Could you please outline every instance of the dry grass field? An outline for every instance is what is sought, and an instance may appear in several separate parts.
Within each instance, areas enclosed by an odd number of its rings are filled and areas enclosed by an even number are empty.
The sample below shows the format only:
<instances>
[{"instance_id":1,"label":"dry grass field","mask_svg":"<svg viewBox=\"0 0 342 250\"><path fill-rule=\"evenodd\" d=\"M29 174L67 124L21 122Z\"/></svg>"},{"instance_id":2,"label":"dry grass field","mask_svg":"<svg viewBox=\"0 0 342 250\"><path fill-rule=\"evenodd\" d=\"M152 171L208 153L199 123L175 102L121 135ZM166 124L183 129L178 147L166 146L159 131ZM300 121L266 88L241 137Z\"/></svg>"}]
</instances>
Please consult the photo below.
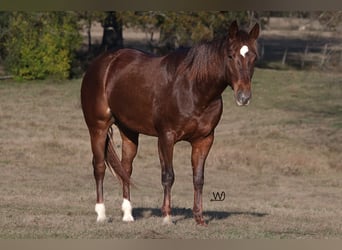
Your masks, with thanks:
<instances>
[{"instance_id":1,"label":"dry grass field","mask_svg":"<svg viewBox=\"0 0 342 250\"><path fill-rule=\"evenodd\" d=\"M208 222L208 227L196 226L191 213L193 194L190 160L190 146L186 143L177 143L174 160L176 178L172 195L174 225L162 225L160 209L162 201L162 190L156 138L141 136L139 152L134 164L133 178L137 187L132 190L133 214L137 220L132 223L121 222L121 187L108 171L105 180L105 194L107 214L110 218L108 223L96 224L95 203L95 185L92 173L89 138L80 107L79 92L81 80L60 82L48 81L24 82L0 81L0 239L26 238L31 239L52 238L113 239L160 238L183 239L305 239L342 238L342 74L293 71L280 71L257 69L254 77L252 102L249 106L240 108L236 106L230 88L224 92L224 113L216 131L216 138L207 162L205 174L204 199L205 218ZM224 201L213 201L213 192L225 193ZM116 130L115 139L120 152L120 142Z\"/></svg>"}]
</instances>

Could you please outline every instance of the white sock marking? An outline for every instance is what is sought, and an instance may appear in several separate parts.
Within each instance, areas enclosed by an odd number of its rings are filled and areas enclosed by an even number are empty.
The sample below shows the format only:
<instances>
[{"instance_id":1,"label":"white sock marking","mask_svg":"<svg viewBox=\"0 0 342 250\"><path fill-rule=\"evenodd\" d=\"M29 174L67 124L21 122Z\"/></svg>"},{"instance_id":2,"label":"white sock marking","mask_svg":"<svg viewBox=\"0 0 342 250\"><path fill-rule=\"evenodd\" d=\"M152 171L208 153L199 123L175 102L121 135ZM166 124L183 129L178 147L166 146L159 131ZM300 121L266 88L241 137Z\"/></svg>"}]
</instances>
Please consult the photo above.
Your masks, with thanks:
<instances>
[{"instance_id":1,"label":"white sock marking","mask_svg":"<svg viewBox=\"0 0 342 250\"><path fill-rule=\"evenodd\" d=\"M171 215L168 215L163 218L163 223L161 224L165 225L169 225L173 224Z\"/></svg>"},{"instance_id":2,"label":"white sock marking","mask_svg":"<svg viewBox=\"0 0 342 250\"><path fill-rule=\"evenodd\" d=\"M132 215L132 207L130 201L126 199L123 199L122 208L121 206L123 213L123 218L122 220L126 222L130 222L135 220L134 219Z\"/></svg>"},{"instance_id":3,"label":"white sock marking","mask_svg":"<svg viewBox=\"0 0 342 250\"><path fill-rule=\"evenodd\" d=\"M105 205L102 203L97 203L95 206L95 210L98 216L97 217L97 222L104 222L106 219L105 209Z\"/></svg>"},{"instance_id":4,"label":"white sock marking","mask_svg":"<svg viewBox=\"0 0 342 250\"><path fill-rule=\"evenodd\" d=\"M249 50L248 46L244 45L243 45L240 50L240 54L244 57L246 56L246 54Z\"/></svg>"}]
</instances>

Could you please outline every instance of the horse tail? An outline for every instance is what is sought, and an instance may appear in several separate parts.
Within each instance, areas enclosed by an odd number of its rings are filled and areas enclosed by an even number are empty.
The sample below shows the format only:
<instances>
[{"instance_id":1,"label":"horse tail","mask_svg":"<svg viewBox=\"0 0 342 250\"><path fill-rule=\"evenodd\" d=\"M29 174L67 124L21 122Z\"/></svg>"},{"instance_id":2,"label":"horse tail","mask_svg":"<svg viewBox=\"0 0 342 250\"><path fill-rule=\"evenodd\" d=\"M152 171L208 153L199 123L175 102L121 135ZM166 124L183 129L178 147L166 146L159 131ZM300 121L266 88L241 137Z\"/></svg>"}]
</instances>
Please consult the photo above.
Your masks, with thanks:
<instances>
[{"instance_id":1,"label":"horse tail","mask_svg":"<svg viewBox=\"0 0 342 250\"><path fill-rule=\"evenodd\" d=\"M114 146L113 137L112 139L113 132L111 127L110 127L107 133L106 144L106 150L105 161L106 165L109 169L113 176L117 177L121 183L125 182L131 184L132 184L130 177L126 171L123 167L119 158L115 151Z\"/></svg>"}]
</instances>

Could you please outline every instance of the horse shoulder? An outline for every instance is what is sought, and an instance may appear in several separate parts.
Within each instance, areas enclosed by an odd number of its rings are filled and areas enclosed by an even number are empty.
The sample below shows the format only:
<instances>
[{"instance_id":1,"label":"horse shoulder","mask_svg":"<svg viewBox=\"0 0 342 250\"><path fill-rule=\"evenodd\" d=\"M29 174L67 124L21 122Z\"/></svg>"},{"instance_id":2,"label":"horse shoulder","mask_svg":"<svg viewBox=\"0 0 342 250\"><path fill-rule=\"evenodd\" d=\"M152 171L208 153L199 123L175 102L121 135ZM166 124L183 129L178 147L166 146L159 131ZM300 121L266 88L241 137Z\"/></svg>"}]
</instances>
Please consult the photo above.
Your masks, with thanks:
<instances>
[{"instance_id":1,"label":"horse shoulder","mask_svg":"<svg viewBox=\"0 0 342 250\"><path fill-rule=\"evenodd\" d=\"M222 99L221 97L211 102L201 113L197 118L197 127L196 131L193 135L200 136L206 136L212 132L216 127L221 117L223 110Z\"/></svg>"}]
</instances>

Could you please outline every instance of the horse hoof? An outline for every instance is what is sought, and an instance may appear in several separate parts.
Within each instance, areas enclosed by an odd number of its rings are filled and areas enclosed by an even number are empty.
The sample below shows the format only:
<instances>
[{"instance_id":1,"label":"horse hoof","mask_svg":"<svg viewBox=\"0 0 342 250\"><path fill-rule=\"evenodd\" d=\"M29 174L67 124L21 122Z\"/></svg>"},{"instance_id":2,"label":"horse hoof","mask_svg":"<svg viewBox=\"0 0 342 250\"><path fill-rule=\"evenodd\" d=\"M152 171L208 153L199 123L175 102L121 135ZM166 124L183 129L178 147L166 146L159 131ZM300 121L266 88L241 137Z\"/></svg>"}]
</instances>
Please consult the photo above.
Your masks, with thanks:
<instances>
[{"instance_id":1,"label":"horse hoof","mask_svg":"<svg viewBox=\"0 0 342 250\"><path fill-rule=\"evenodd\" d=\"M209 225L203 220L204 221L197 222L197 225L201 226L206 227Z\"/></svg>"},{"instance_id":2,"label":"horse hoof","mask_svg":"<svg viewBox=\"0 0 342 250\"><path fill-rule=\"evenodd\" d=\"M163 220L162 224L165 225L172 225L173 223L172 219L170 215L166 215L163 219Z\"/></svg>"},{"instance_id":3,"label":"horse hoof","mask_svg":"<svg viewBox=\"0 0 342 250\"><path fill-rule=\"evenodd\" d=\"M97 223L103 223L107 221L107 217L97 217L97 221L96 219Z\"/></svg>"},{"instance_id":4,"label":"horse hoof","mask_svg":"<svg viewBox=\"0 0 342 250\"><path fill-rule=\"evenodd\" d=\"M197 225L204 227L207 227L209 225L204 221L200 221L202 222L197 222Z\"/></svg>"},{"instance_id":5,"label":"horse hoof","mask_svg":"<svg viewBox=\"0 0 342 250\"><path fill-rule=\"evenodd\" d=\"M197 225L202 226L207 226L207 224L203 218L204 217L196 217L195 215L195 220L197 224Z\"/></svg>"},{"instance_id":6,"label":"horse hoof","mask_svg":"<svg viewBox=\"0 0 342 250\"><path fill-rule=\"evenodd\" d=\"M131 215L124 215L122 221L127 222L133 222L134 220L133 216Z\"/></svg>"}]
</instances>

